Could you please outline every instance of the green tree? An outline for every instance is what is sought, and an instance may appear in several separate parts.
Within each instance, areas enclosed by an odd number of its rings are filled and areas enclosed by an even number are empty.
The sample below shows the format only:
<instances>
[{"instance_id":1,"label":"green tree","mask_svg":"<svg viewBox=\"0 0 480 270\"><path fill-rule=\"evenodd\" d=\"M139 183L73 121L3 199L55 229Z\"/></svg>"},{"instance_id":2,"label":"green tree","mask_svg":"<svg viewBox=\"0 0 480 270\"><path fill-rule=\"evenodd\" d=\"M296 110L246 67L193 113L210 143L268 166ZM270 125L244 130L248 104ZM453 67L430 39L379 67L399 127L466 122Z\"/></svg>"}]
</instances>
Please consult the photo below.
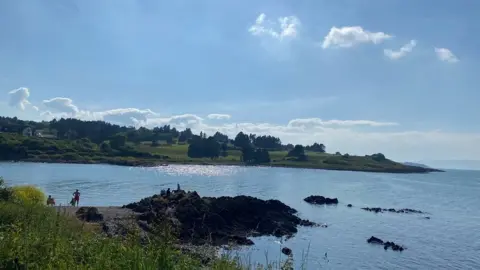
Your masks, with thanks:
<instances>
[{"instance_id":1,"label":"green tree","mask_svg":"<svg viewBox=\"0 0 480 270\"><path fill-rule=\"evenodd\" d=\"M244 132L239 132L236 136L234 140L234 144L236 147L243 148L250 147L251 142L249 137L248 135L243 133Z\"/></svg>"}]
</instances>

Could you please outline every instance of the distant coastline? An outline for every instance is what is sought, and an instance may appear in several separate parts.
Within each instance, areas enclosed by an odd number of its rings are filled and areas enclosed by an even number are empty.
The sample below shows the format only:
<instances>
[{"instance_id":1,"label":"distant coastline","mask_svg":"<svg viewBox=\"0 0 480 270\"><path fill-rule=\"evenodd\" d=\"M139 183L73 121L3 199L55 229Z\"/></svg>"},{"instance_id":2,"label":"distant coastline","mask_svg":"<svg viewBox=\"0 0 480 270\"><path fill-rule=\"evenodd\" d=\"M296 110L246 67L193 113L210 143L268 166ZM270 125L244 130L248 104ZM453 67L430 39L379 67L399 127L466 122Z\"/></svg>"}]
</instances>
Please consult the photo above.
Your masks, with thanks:
<instances>
[{"instance_id":1,"label":"distant coastline","mask_svg":"<svg viewBox=\"0 0 480 270\"><path fill-rule=\"evenodd\" d=\"M143 167L160 166L166 164L221 165L276 167L388 173L417 173L440 172L441 170L419 166L411 166L390 160L381 153L359 156L343 153L328 153L324 144L301 145L283 144L280 138L268 135L247 134L240 132L232 139L218 131L211 137L202 132L196 135L188 128L180 131L168 125L151 129L120 126L101 121L83 121L76 119L63 119L44 122L23 121L16 118L0 117L0 161L18 161L48 163L103 164Z\"/></svg>"}]
</instances>

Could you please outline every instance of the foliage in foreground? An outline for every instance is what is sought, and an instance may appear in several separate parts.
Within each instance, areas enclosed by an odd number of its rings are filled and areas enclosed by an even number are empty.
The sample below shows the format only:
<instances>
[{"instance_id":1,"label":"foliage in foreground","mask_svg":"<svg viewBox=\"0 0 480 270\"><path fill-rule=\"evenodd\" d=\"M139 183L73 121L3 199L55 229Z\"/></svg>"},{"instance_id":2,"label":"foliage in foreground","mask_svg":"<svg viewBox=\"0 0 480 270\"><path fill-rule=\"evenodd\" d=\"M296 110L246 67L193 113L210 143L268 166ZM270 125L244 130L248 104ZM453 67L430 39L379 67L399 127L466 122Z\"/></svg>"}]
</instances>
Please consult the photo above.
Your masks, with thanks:
<instances>
[{"instance_id":1,"label":"foliage in foreground","mask_svg":"<svg viewBox=\"0 0 480 270\"><path fill-rule=\"evenodd\" d=\"M245 266L238 257L226 256L215 260L207 267L203 266L198 259L183 253L173 248L172 238L166 233L161 233L153 238L149 238L146 243L141 243L139 235L134 233L124 239L104 237L78 221L65 215L54 208L36 204L27 204L4 200L0 199L0 269L60 269L160 269L164 270L175 269L280 269L292 269L290 262L286 264L277 263L277 267L271 265L266 268L262 266L257 267ZM0 193L12 191L0 183Z\"/></svg>"},{"instance_id":2,"label":"foliage in foreground","mask_svg":"<svg viewBox=\"0 0 480 270\"><path fill-rule=\"evenodd\" d=\"M18 203L24 204L29 205L27 204L39 205L44 204L46 200L46 197L44 193L37 187L29 185L24 185L26 186L16 186L11 188L13 200Z\"/></svg>"}]
</instances>

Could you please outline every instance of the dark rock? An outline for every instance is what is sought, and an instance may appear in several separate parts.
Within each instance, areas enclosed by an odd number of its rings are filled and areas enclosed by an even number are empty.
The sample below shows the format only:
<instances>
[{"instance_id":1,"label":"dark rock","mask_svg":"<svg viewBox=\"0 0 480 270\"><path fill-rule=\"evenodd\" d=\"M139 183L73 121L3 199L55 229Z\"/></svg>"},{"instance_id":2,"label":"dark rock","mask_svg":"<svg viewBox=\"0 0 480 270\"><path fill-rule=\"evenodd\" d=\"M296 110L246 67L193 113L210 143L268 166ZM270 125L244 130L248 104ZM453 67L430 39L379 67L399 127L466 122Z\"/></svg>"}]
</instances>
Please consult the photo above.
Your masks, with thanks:
<instances>
[{"instance_id":1,"label":"dark rock","mask_svg":"<svg viewBox=\"0 0 480 270\"><path fill-rule=\"evenodd\" d=\"M368 243L377 244L382 244L382 245L384 244L383 240L380 239L373 236L371 236L367 241Z\"/></svg>"},{"instance_id":2,"label":"dark rock","mask_svg":"<svg viewBox=\"0 0 480 270\"><path fill-rule=\"evenodd\" d=\"M347 207L351 208L352 206L352 204L348 204Z\"/></svg>"},{"instance_id":3,"label":"dark rock","mask_svg":"<svg viewBox=\"0 0 480 270\"><path fill-rule=\"evenodd\" d=\"M328 204L326 205L333 204L338 204L338 199L336 198L327 198L323 196L312 195L310 196L305 198L304 201L311 204L315 204L319 205Z\"/></svg>"},{"instance_id":4,"label":"dark rock","mask_svg":"<svg viewBox=\"0 0 480 270\"><path fill-rule=\"evenodd\" d=\"M365 207L360 209L367 211L378 213L388 212L393 213L411 213L420 214L424 214L424 212L417 210L407 208L401 209L395 210L397 209L391 208L387 209L378 207L368 208L370 207Z\"/></svg>"},{"instance_id":5,"label":"dark rock","mask_svg":"<svg viewBox=\"0 0 480 270\"><path fill-rule=\"evenodd\" d=\"M373 236L372 236L366 241L369 243L374 244L383 245L385 250L391 249L394 251L403 251L405 248L401 246L389 241L385 242L382 240Z\"/></svg>"},{"instance_id":6,"label":"dark rock","mask_svg":"<svg viewBox=\"0 0 480 270\"><path fill-rule=\"evenodd\" d=\"M314 222L303 220L295 215L297 211L277 200L263 200L249 196L223 197L202 197L196 192L179 191L172 193L169 197L157 195L143 199L138 202L123 206L139 213L138 219L149 224L161 222L168 222L173 228L181 243L222 245L232 242L239 245L253 245L253 241L247 237L256 236L273 235L278 237L291 236L297 232L297 226L317 226Z\"/></svg>"},{"instance_id":7,"label":"dark rock","mask_svg":"<svg viewBox=\"0 0 480 270\"><path fill-rule=\"evenodd\" d=\"M281 251L282 251L282 253L288 256L290 256L292 254L292 250L291 249L287 247L283 247Z\"/></svg>"},{"instance_id":8,"label":"dark rock","mask_svg":"<svg viewBox=\"0 0 480 270\"><path fill-rule=\"evenodd\" d=\"M76 215L79 219L88 222L98 222L103 221L103 215L99 213L98 209L95 207L82 207L77 210Z\"/></svg>"}]
</instances>

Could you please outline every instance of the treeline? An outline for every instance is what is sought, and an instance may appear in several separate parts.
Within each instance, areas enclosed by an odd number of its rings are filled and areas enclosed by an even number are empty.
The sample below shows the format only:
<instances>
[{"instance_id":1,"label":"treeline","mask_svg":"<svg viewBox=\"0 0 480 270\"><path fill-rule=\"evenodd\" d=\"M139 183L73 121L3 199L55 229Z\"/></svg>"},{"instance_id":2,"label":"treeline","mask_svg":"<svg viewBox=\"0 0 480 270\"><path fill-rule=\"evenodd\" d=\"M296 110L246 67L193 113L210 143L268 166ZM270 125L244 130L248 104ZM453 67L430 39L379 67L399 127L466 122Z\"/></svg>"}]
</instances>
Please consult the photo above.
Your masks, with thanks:
<instances>
[{"instance_id":1,"label":"treeline","mask_svg":"<svg viewBox=\"0 0 480 270\"><path fill-rule=\"evenodd\" d=\"M153 147L163 144L189 144L187 155L191 158L215 158L228 156L228 149L237 149L242 151L242 160L246 163L270 163L269 151L289 151L288 157L306 161L305 151L326 152L325 145L316 143L309 146L295 145L290 144L284 145L278 137L267 135L248 134L240 132L232 139L225 134L218 132L209 137L202 131L199 135L193 134L191 129L187 128L182 131L168 125L157 127L151 129L143 127L137 128L117 125L102 121L84 121L72 118L38 122L20 120L15 117L0 117L0 132L24 134L27 129L31 132L29 136L54 138L67 141L80 142L74 145L88 145L91 151L97 150L108 155L133 156L143 156L143 154L137 151L131 145L150 143ZM1 159L8 159L25 157L27 150L38 149L39 145L7 144L0 142ZM46 149L52 152L59 149Z\"/></svg>"}]
</instances>

